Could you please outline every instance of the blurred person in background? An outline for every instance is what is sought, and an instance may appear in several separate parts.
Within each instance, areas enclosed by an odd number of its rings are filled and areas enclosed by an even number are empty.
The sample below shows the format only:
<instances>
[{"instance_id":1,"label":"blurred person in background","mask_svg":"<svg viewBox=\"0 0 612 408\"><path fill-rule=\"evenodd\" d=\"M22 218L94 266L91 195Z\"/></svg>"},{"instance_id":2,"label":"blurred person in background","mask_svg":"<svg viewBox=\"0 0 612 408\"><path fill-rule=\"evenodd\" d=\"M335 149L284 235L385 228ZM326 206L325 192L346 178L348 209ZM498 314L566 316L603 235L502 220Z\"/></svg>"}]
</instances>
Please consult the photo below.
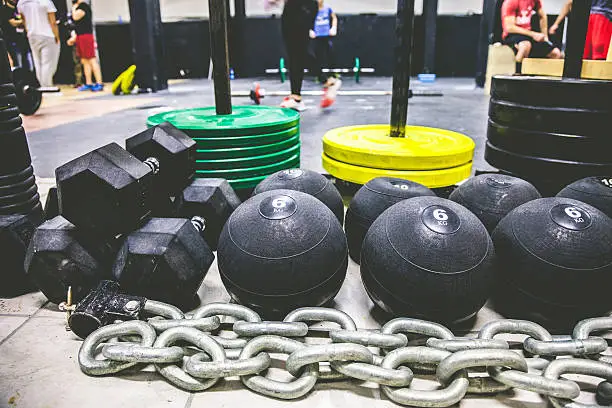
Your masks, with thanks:
<instances>
[{"instance_id":1,"label":"blurred person in background","mask_svg":"<svg viewBox=\"0 0 612 408\"><path fill-rule=\"evenodd\" d=\"M27 53L28 49L27 39L25 35L23 21L17 10L16 4L17 0L2 0L0 7L0 27L3 32L9 55L9 59L11 66L15 66L19 67L23 66Z\"/></svg>"},{"instance_id":2,"label":"blurred person in background","mask_svg":"<svg viewBox=\"0 0 612 408\"><path fill-rule=\"evenodd\" d=\"M313 29L310 30L310 38L313 40L315 60L315 75L324 86L324 94L321 101L321 107L325 108L331 106L335 101L337 92L341 85L341 80L335 77L333 73L324 74L322 70L325 67L332 69L334 68L333 47L333 38L337 35L338 25L338 18L331 8L325 5L323 0L318 0L318 12L316 16Z\"/></svg>"},{"instance_id":3,"label":"blurred person in background","mask_svg":"<svg viewBox=\"0 0 612 408\"><path fill-rule=\"evenodd\" d=\"M529 57L558 59L564 57L560 49L554 46L548 37L548 28L547 15L543 8L541 0L505 0L502 6L501 14L503 31L502 38L502 42L512 48L516 54L515 58L517 65L517 72L521 72L521 66L523 59ZM532 26L532 17L537 14L540 24L540 31L535 31Z\"/></svg>"},{"instance_id":4,"label":"blurred person in background","mask_svg":"<svg viewBox=\"0 0 612 408\"><path fill-rule=\"evenodd\" d=\"M282 32L288 57L289 72L291 87L291 94L282 101L281 107L302 111L306 109L301 94L304 76L304 69L307 67L309 58L308 51L310 38L309 34L314 26L315 19L319 8L317 0L267 0L270 4L275 5L284 3L284 7L281 21L282 25Z\"/></svg>"},{"instance_id":5,"label":"blurred person in background","mask_svg":"<svg viewBox=\"0 0 612 408\"><path fill-rule=\"evenodd\" d=\"M605 60L609 51L610 43L612 36L612 0L593 0L592 3L588 29L583 59ZM550 29L550 33L553 34L557 31L560 25L570 13L573 5L573 0L568 0L564 5L557 19Z\"/></svg>"},{"instance_id":6,"label":"blurred person in background","mask_svg":"<svg viewBox=\"0 0 612 408\"><path fill-rule=\"evenodd\" d=\"M53 77L56 71L60 54L60 40L56 17L57 10L51 0L19 0L17 7L18 11L22 17L30 46L38 80L42 87L53 87Z\"/></svg>"},{"instance_id":7,"label":"blurred person in background","mask_svg":"<svg viewBox=\"0 0 612 408\"><path fill-rule=\"evenodd\" d=\"M84 0L72 0L73 3L71 17L74 22L74 30L71 37L67 42L69 46L75 46L77 55L80 59L83 69L85 77L85 84L77 89L80 91L89 91L98 92L103 90L103 86L100 66L97 59L95 39L93 33L93 20L91 6ZM92 79L92 74L95 80L95 84Z\"/></svg>"}]
</instances>

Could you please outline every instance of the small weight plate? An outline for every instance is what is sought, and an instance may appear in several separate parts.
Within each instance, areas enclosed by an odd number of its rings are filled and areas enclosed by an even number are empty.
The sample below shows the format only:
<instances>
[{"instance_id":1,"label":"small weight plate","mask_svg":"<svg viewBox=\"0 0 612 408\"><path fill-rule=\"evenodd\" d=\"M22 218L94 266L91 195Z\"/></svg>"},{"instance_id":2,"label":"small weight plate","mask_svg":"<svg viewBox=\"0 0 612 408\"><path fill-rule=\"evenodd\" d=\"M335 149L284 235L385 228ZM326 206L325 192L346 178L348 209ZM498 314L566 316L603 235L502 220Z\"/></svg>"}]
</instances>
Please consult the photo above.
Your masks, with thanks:
<instances>
[{"instance_id":1,"label":"small weight plate","mask_svg":"<svg viewBox=\"0 0 612 408\"><path fill-rule=\"evenodd\" d=\"M265 155L275 153L286 149L296 145L300 144L300 138L298 134L296 136L280 142L269 144L246 147L223 149L198 149L196 153L196 160L225 160L235 158L245 158Z\"/></svg>"},{"instance_id":2,"label":"small weight plate","mask_svg":"<svg viewBox=\"0 0 612 408\"><path fill-rule=\"evenodd\" d=\"M571 134L596 137L608 137L612 111L566 108L543 107L531 105L525 105L493 99L490 102L489 115L490 119L502 125L528 130L555 133Z\"/></svg>"},{"instance_id":3,"label":"small weight plate","mask_svg":"<svg viewBox=\"0 0 612 408\"><path fill-rule=\"evenodd\" d=\"M36 194L38 190L36 185L32 185L28 190L10 195L6 195L0 196L0 207L19 204L28 201Z\"/></svg>"},{"instance_id":4,"label":"small weight plate","mask_svg":"<svg viewBox=\"0 0 612 408\"><path fill-rule=\"evenodd\" d=\"M464 165L472 162L475 146L474 141L467 136L447 130L413 126L406 126L406 138L393 138L389 136L390 125L367 125L346 127L335 129L327 133L323 138L323 150L328 157L337 161L356 166L393 170L428 170L447 169Z\"/></svg>"},{"instance_id":5,"label":"small weight plate","mask_svg":"<svg viewBox=\"0 0 612 408\"><path fill-rule=\"evenodd\" d=\"M0 134L10 132L17 129L17 128L21 127L22 124L22 120L20 116L17 116L10 119L7 118L7 119L0 121Z\"/></svg>"},{"instance_id":6,"label":"small weight plate","mask_svg":"<svg viewBox=\"0 0 612 408\"><path fill-rule=\"evenodd\" d=\"M0 109L0 121L4 121L19 117L20 113L18 108L16 107L5 107Z\"/></svg>"},{"instance_id":7,"label":"small weight plate","mask_svg":"<svg viewBox=\"0 0 612 408\"><path fill-rule=\"evenodd\" d=\"M0 107L12 107L17 106L17 96L14 94L7 94L9 95L4 95L0 96Z\"/></svg>"},{"instance_id":8,"label":"small weight plate","mask_svg":"<svg viewBox=\"0 0 612 408\"><path fill-rule=\"evenodd\" d=\"M10 94L14 94L15 92L15 88L13 83L8 83L6 84L0 84L0 96L8 95Z\"/></svg>"},{"instance_id":9,"label":"small weight plate","mask_svg":"<svg viewBox=\"0 0 612 408\"><path fill-rule=\"evenodd\" d=\"M4 206L0 206L0 215L25 214L32 212L40 203L40 197L37 192L34 196L25 202L17 204Z\"/></svg>"},{"instance_id":10,"label":"small weight plate","mask_svg":"<svg viewBox=\"0 0 612 408\"><path fill-rule=\"evenodd\" d=\"M608 147L611 142L605 138L596 138L566 134L529 131L501 125L489 119L487 138L494 145L505 150L515 153L573 161L604 162L610 158Z\"/></svg>"},{"instance_id":11,"label":"small weight plate","mask_svg":"<svg viewBox=\"0 0 612 408\"><path fill-rule=\"evenodd\" d=\"M283 161L292 157L297 154L299 154L301 145L298 142L298 144L282 151L265 155L240 158L235 158L220 160L196 160L196 167L199 169L204 169L215 170L239 168L249 168L263 166Z\"/></svg>"},{"instance_id":12,"label":"small weight plate","mask_svg":"<svg viewBox=\"0 0 612 408\"><path fill-rule=\"evenodd\" d=\"M0 197L10 195L16 194L27 190L35 185L35 177L32 175L25 180L14 184L5 185L0 187Z\"/></svg>"},{"instance_id":13,"label":"small weight plate","mask_svg":"<svg viewBox=\"0 0 612 408\"><path fill-rule=\"evenodd\" d=\"M330 174L338 179L362 185L377 177L391 177L400 178L416 182L424 185L430 188L448 187L468 178L471 174L472 162L448 169L436 170L420 170L415 171L399 170L388 170L357 166L340 162L323 153L323 168Z\"/></svg>"},{"instance_id":14,"label":"small weight plate","mask_svg":"<svg viewBox=\"0 0 612 408\"><path fill-rule=\"evenodd\" d=\"M255 188L260 182L270 175L264 175L262 176L258 176L250 178L228 180L233 189L237 191L251 189Z\"/></svg>"},{"instance_id":15,"label":"small weight plate","mask_svg":"<svg viewBox=\"0 0 612 408\"><path fill-rule=\"evenodd\" d=\"M257 147L285 141L299 135L299 128L298 126L278 132L258 134L236 137L194 137L187 132L196 142L197 148L207 150L228 149L250 147Z\"/></svg>"},{"instance_id":16,"label":"small weight plate","mask_svg":"<svg viewBox=\"0 0 612 408\"><path fill-rule=\"evenodd\" d=\"M558 107L603 110L612 110L612 81L602 80L574 79L568 79L549 77L500 75L492 78L491 96L495 99L522 104L549 107Z\"/></svg>"},{"instance_id":17,"label":"small weight plate","mask_svg":"<svg viewBox=\"0 0 612 408\"><path fill-rule=\"evenodd\" d=\"M0 174L0 187L11 186L21 182L33 175L33 170L32 166L28 166L28 167L21 171L9 174Z\"/></svg>"},{"instance_id":18,"label":"small weight plate","mask_svg":"<svg viewBox=\"0 0 612 408\"><path fill-rule=\"evenodd\" d=\"M42 103L42 93L37 90L37 85L24 81L16 81L15 84L17 100L17 104L22 114L27 116L32 115L36 113L40 107ZM31 88L26 91L25 88L26 86Z\"/></svg>"},{"instance_id":19,"label":"small weight plate","mask_svg":"<svg viewBox=\"0 0 612 408\"><path fill-rule=\"evenodd\" d=\"M2 149L0 149L0 175L5 174L3 175L14 173L30 165L31 163L31 157L24 129L19 127L10 132L0 132L0 144L2 145Z\"/></svg>"},{"instance_id":20,"label":"small weight plate","mask_svg":"<svg viewBox=\"0 0 612 408\"><path fill-rule=\"evenodd\" d=\"M218 170L201 169L197 168L196 172L198 177L213 178L224 178L231 182L234 179L239 179L250 178L263 175L270 175L279 171L293 167L297 164L299 164L300 158L300 154L295 154L289 158L279 162L262 166L247 168L237 168Z\"/></svg>"},{"instance_id":21,"label":"small weight plate","mask_svg":"<svg viewBox=\"0 0 612 408\"><path fill-rule=\"evenodd\" d=\"M487 142L485 153L485 160L494 167L517 174L531 176L527 180L531 177L541 179L567 181L566 185L577 179L603 174L612 174L612 162L597 163L574 161L569 161L517 154L505 150L495 146L491 142Z\"/></svg>"},{"instance_id":22,"label":"small weight plate","mask_svg":"<svg viewBox=\"0 0 612 408\"><path fill-rule=\"evenodd\" d=\"M232 115L217 115L214 107L201 108L166 112L148 117L147 125L151 127L168 121L180 129L186 131L193 137L217 137L240 136L277 132L294 127L299 124L300 116L298 112L288 109L263 106L234 106Z\"/></svg>"}]
</instances>

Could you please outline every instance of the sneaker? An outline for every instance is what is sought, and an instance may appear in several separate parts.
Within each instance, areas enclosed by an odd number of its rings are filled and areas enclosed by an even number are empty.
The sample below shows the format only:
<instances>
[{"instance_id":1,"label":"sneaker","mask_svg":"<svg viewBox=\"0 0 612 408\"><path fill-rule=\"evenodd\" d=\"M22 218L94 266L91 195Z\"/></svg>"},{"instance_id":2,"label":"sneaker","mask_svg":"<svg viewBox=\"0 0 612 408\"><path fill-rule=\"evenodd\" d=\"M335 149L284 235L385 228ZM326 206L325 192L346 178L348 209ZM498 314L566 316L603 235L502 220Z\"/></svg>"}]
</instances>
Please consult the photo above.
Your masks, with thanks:
<instances>
[{"instance_id":1,"label":"sneaker","mask_svg":"<svg viewBox=\"0 0 612 408\"><path fill-rule=\"evenodd\" d=\"M93 87L93 85L90 85L86 84L76 89L81 92L86 91L91 91Z\"/></svg>"},{"instance_id":2,"label":"sneaker","mask_svg":"<svg viewBox=\"0 0 612 408\"><path fill-rule=\"evenodd\" d=\"M336 101L337 93L340 88L343 82L339 79L330 78L324 87L324 92L323 96L321 100L321 107L324 108L330 107Z\"/></svg>"},{"instance_id":3,"label":"sneaker","mask_svg":"<svg viewBox=\"0 0 612 408\"><path fill-rule=\"evenodd\" d=\"M91 87L91 91L94 92L99 92L104 90L104 88L103 84L95 84Z\"/></svg>"},{"instance_id":4,"label":"sneaker","mask_svg":"<svg viewBox=\"0 0 612 408\"><path fill-rule=\"evenodd\" d=\"M283 101L280 106L283 108L287 108L295 110L299 112L301 112L307 109L303 101L299 101L299 102L294 99L290 97L286 97Z\"/></svg>"}]
</instances>

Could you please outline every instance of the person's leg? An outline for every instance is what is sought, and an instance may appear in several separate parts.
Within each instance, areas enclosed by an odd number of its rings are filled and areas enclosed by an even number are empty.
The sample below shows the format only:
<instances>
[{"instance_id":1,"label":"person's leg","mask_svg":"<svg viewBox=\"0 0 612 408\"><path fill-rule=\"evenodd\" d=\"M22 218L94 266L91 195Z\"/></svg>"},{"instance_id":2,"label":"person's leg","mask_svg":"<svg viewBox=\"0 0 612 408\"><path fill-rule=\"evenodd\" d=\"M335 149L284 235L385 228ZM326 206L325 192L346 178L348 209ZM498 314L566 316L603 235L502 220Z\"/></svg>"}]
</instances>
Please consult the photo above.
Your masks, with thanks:
<instances>
[{"instance_id":1,"label":"person's leg","mask_svg":"<svg viewBox=\"0 0 612 408\"><path fill-rule=\"evenodd\" d=\"M73 49L73 59L74 69L75 87L79 87L84 84L83 83L83 67L79 56L77 50L76 46L74 46Z\"/></svg>"},{"instance_id":2,"label":"person's leg","mask_svg":"<svg viewBox=\"0 0 612 408\"><path fill-rule=\"evenodd\" d=\"M314 52L315 56L314 65L314 70L313 75L318 79L320 83L324 84L327 78L321 70L326 67L326 61L325 42L326 38L316 38L313 40L314 44Z\"/></svg>"},{"instance_id":3,"label":"person's leg","mask_svg":"<svg viewBox=\"0 0 612 408\"><path fill-rule=\"evenodd\" d=\"M100 66L97 59L95 57L91 59L91 65L94 78L95 78L96 84L102 84L102 78Z\"/></svg>"},{"instance_id":4,"label":"person's leg","mask_svg":"<svg viewBox=\"0 0 612 408\"><path fill-rule=\"evenodd\" d=\"M41 66L42 72L39 81L42 87L53 87L53 77L56 71L59 58L60 50L59 44L55 44L55 39L50 37L42 37L41 58Z\"/></svg>"},{"instance_id":5,"label":"person's leg","mask_svg":"<svg viewBox=\"0 0 612 408\"><path fill-rule=\"evenodd\" d=\"M591 16L593 28L592 51L592 59L597 60L606 60L610 45L610 40L612 36L612 22L606 16L595 14Z\"/></svg>"},{"instance_id":6,"label":"person's leg","mask_svg":"<svg viewBox=\"0 0 612 408\"><path fill-rule=\"evenodd\" d=\"M93 85L92 80L92 71L91 60L89 59L82 58L81 61L82 64L84 69L85 81L86 85L90 86Z\"/></svg>"},{"instance_id":7,"label":"person's leg","mask_svg":"<svg viewBox=\"0 0 612 408\"><path fill-rule=\"evenodd\" d=\"M587 60L593 59L593 44L594 30L594 26L593 15L590 15L588 27L585 44L585 47L583 55L583 59L589 59Z\"/></svg>"},{"instance_id":8,"label":"person's leg","mask_svg":"<svg viewBox=\"0 0 612 408\"><path fill-rule=\"evenodd\" d=\"M515 58L516 62L518 63L522 63L523 59L529 57L530 54L532 49L532 43L529 41L522 41L517 44L515 44L515 47L517 51Z\"/></svg>"},{"instance_id":9,"label":"person's leg","mask_svg":"<svg viewBox=\"0 0 612 408\"><path fill-rule=\"evenodd\" d=\"M42 73L43 73L42 58L42 43L41 39L42 37L34 35L30 35L29 38L29 42L33 61L37 79L42 86L43 82Z\"/></svg>"},{"instance_id":10,"label":"person's leg","mask_svg":"<svg viewBox=\"0 0 612 408\"><path fill-rule=\"evenodd\" d=\"M13 44L13 61L15 65L15 66L22 67L24 66L24 62L26 53L26 48L22 45L17 42Z\"/></svg>"},{"instance_id":11,"label":"person's leg","mask_svg":"<svg viewBox=\"0 0 612 408\"><path fill-rule=\"evenodd\" d=\"M292 33L287 40L287 50L290 75L291 91L291 97L297 101L301 101L301 92L304 75L305 62L306 58L308 41L304 41L299 38L299 35Z\"/></svg>"},{"instance_id":12,"label":"person's leg","mask_svg":"<svg viewBox=\"0 0 612 408\"><path fill-rule=\"evenodd\" d=\"M330 69L336 68L333 46L333 41L332 37L329 37L326 42L325 45L326 60L327 64ZM332 72L330 72L328 76L328 78L337 78L338 76Z\"/></svg>"},{"instance_id":13,"label":"person's leg","mask_svg":"<svg viewBox=\"0 0 612 408\"><path fill-rule=\"evenodd\" d=\"M559 48L554 48L547 54L547 58L554 59L559 59L563 58L563 54Z\"/></svg>"}]
</instances>

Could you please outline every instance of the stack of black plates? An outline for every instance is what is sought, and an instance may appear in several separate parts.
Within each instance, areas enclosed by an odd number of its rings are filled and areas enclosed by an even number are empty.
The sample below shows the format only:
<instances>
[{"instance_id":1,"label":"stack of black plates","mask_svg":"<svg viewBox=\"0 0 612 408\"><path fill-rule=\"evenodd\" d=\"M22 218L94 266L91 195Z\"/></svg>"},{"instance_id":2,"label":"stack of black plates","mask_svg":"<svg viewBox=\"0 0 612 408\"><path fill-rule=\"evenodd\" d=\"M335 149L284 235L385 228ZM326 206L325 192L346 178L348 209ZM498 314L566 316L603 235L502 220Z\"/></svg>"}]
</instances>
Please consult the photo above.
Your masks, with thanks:
<instances>
[{"instance_id":1,"label":"stack of black plates","mask_svg":"<svg viewBox=\"0 0 612 408\"><path fill-rule=\"evenodd\" d=\"M566 185L576 180L591 176L612 175L612 155L609 150L612 143L612 81L596 80L567 79L548 77L510 76L495 76L492 83L488 130L488 139L485 156L487 162L501 170L525 179L536 185L544 194L553 195Z\"/></svg>"},{"instance_id":2,"label":"stack of black plates","mask_svg":"<svg viewBox=\"0 0 612 408\"><path fill-rule=\"evenodd\" d=\"M32 166L30 154L25 132L23 128L19 110L16 105L15 90L13 84L1 84L0 89L0 215L31 214L36 217L42 217L42 209Z\"/></svg>"}]
</instances>

